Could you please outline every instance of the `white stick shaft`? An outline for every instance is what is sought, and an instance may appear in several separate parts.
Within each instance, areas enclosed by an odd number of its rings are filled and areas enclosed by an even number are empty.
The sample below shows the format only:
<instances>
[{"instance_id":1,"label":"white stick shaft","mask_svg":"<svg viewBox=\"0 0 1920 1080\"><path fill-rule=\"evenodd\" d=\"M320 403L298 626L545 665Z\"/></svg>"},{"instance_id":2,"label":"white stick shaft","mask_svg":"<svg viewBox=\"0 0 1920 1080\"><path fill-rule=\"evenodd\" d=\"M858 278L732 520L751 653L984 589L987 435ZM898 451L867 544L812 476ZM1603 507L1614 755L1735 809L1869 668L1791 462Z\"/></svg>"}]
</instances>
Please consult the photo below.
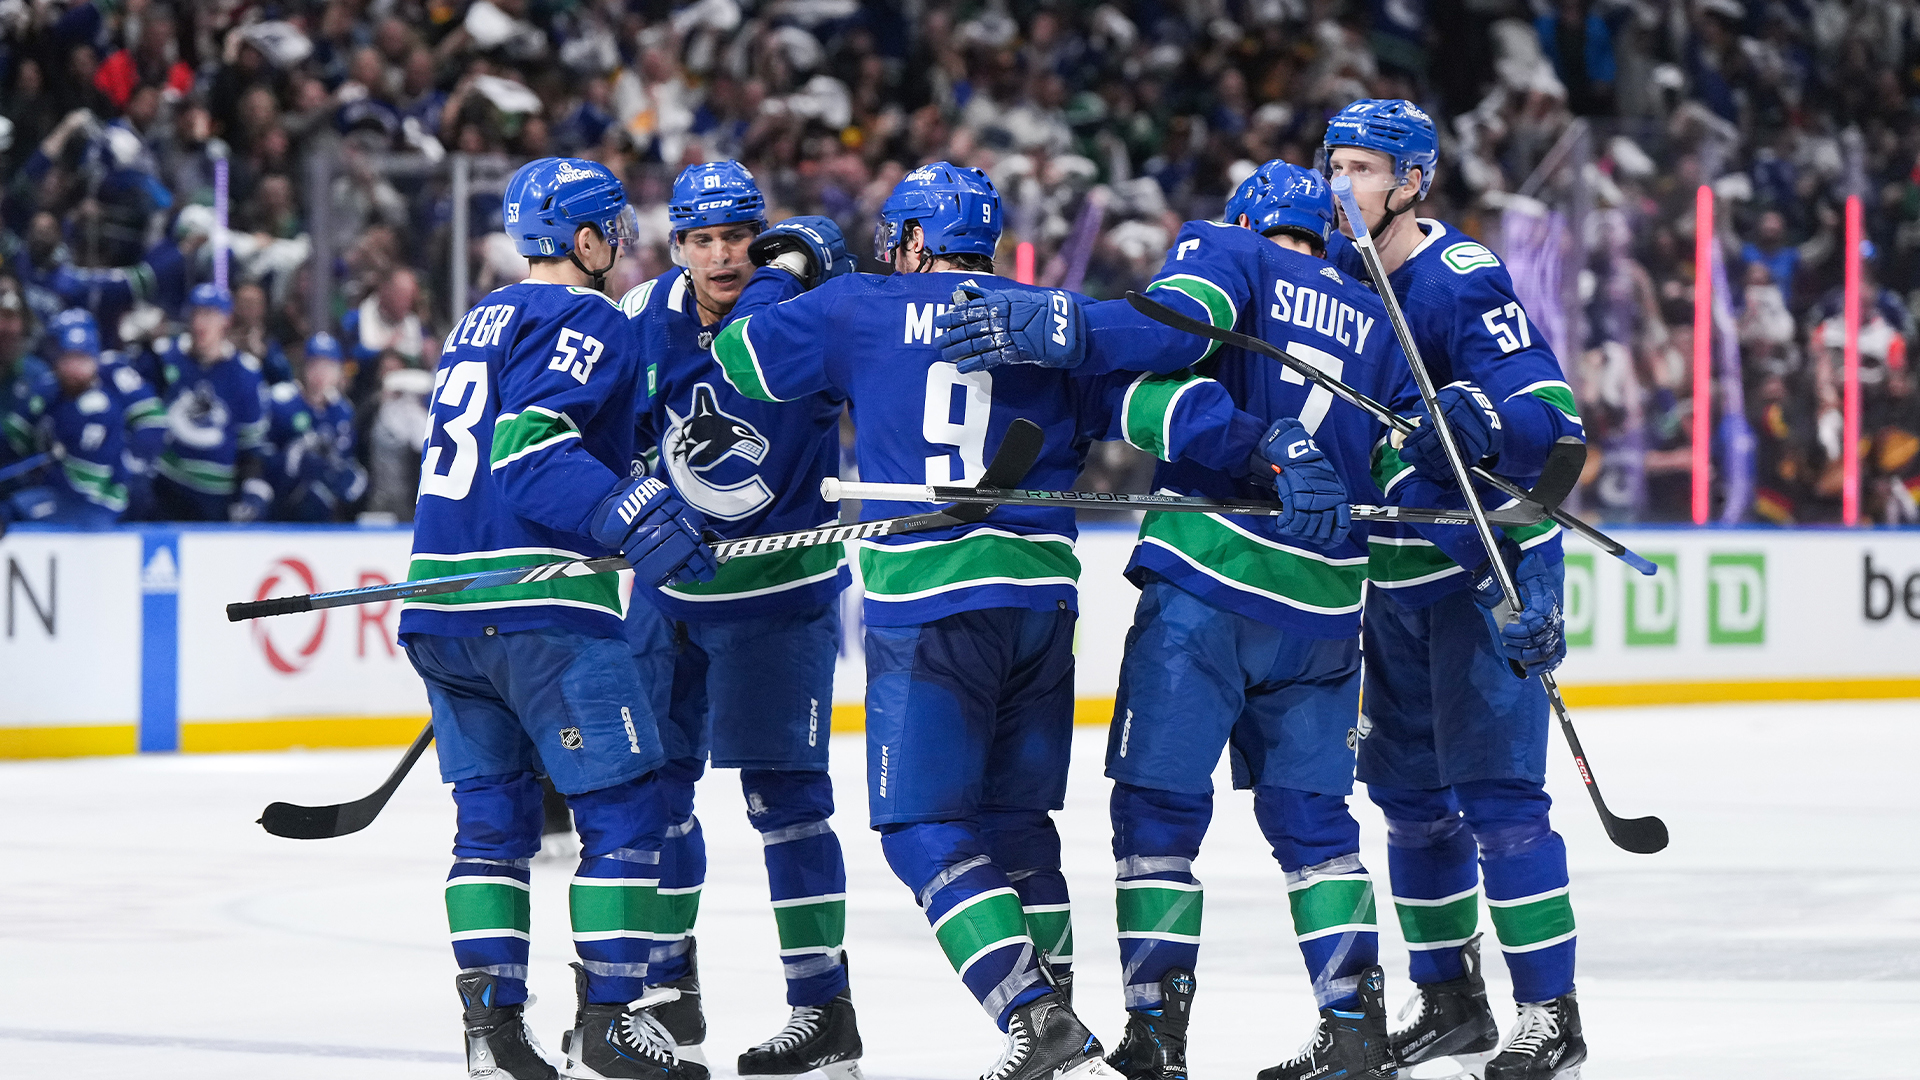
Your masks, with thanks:
<instances>
[{"instance_id":1,"label":"white stick shaft","mask_svg":"<svg viewBox=\"0 0 1920 1080\"><path fill-rule=\"evenodd\" d=\"M834 477L825 477L821 485L822 498L830 502L846 500L876 500L910 502L938 502L932 486L901 484L846 482Z\"/></svg>"}]
</instances>

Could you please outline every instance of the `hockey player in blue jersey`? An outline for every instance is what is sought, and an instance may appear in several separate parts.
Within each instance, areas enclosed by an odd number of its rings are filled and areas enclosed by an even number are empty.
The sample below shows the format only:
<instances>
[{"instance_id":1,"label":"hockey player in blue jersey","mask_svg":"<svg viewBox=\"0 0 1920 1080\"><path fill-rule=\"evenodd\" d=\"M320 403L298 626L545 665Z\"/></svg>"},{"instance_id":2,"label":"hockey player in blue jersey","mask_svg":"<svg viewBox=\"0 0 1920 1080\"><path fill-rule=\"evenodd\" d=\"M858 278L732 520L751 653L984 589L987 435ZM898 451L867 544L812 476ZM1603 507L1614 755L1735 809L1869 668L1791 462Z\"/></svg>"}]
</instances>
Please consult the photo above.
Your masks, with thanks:
<instances>
[{"instance_id":1,"label":"hockey player in blue jersey","mask_svg":"<svg viewBox=\"0 0 1920 1080\"><path fill-rule=\"evenodd\" d=\"M354 455L357 437L352 406L341 393L343 356L337 338L323 330L308 337L298 381L274 383L268 390L270 422L265 469L274 491L272 518L284 521L327 522L342 520L366 491L368 477Z\"/></svg>"},{"instance_id":2,"label":"hockey player in blue jersey","mask_svg":"<svg viewBox=\"0 0 1920 1080\"><path fill-rule=\"evenodd\" d=\"M682 989L682 998L655 1010L687 1057L704 1039L693 928L706 871L704 839L692 802L710 750L714 767L739 769L750 822L762 837L791 1014L780 1033L738 1056L740 1077L857 1076L861 1050L843 954L846 880L840 842L828 823L834 801L827 771L833 675L839 648L839 597L849 580L845 553L837 543L734 558L709 582L646 590L631 606L627 624L637 661L652 680L672 687L663 778L671 824L663 852L659 887L675 896L655 931L649 979ZM632 289L623 301L653 393L641 443L659 445L658 473L726 539L831 524L838 509L820 497L821 479L837 472L842 398L826 390L778 405L745 397L728 384L711 354L712 340L754 271L749 249L789 267L790 290L852 268L836 225L826 218L792 218L768 231L763 197L748 170L731 161L690 166L676 179L668 207L677 267Z\"/></svg>"},{"instance_id":3,"label":"hockey player in blue jersey","mask_svg":"<svg viewBox=\"0 0 1920 1080\"><path fill-rule=\"evenodd\" d=\"M1435 549L1404 529L1382 528L1373 539L1365 628L1367 712L1374 728L1359 750L1358 775L1387 817L1391 884L1420 992L1392 1040L1406 1063L1497 1054L1486 1063L1487 1080L1543 1080L1576 1072L1586 1053L1574 990L1575 935L1564 842L1549 824L1544 779L1550 711L1535 675L1563 658L1561 530L1550 524L1508 532L1503 546L1527 608L1492 638L1482 629L1502 600L1484 549L1464 557ZM1530 483L1557 437L1583 434L1573 396L1546 341L1536 335L1497 256L1448 224L1408 213L1432 183L1438 153L1432 123L1415 105L1401 100L1361 100L1329 121L1323 147L1330 174L1348 176L1438 393L1438 402L1468 461L1483 461L1513 480ZM1520 1015L1502 1047L1478 970L1478 886L1483 875L1496 933L1512 978ZM1382 481L1441 493L1455 484L1432 427L1425 425L1383 456ZM1342 236L1334 242L1334 261L1352 274L1365 273L1359 252ZM1524 667L1525 680L1507 674L1509 659Z\"/></svg>"},{"instance_id":4,"label":"hockey player in blue jersey","mask_svg":"<svg viewBox=\"0 0 1920 1080\"><path fill-rule=\"evenodd\" d=\"M916 898L952 966L1009 1040L989 1080L1114 1076L1065 996L1072 955L1068 899L1051 811L1062 806L1072 714L1072 641L1078 572L1071 510L1003 506L982 524L881 540L858 552L865 586L869 811L890 865ZM1038 365L963 374L941 359L934 321L960 287L983 292L989 283L1034 297L1045 311L1048 360L1067 366L1084 346L1083 319L1073 294L1014 285L992 276L991 256L1000 233L1000 200L983 172L939 162L909 172L882 206L876 250L896 271L889 277L841 274L790 300L791 275L769 266L756 272L713 350L731 384L751 398L786 402L824 391L845 396L853 413L863 480L944 484L976 481L1012 420L1024 416L1044 430L1046 446L1024 482L1036 488L1068 486L1079 472L1091 438L1125 437L1162 455L1244 463L1263 430L1234 409L1220 385L1194 377L1082 377ZM862 511L872 519L925 510L925 505L867 501Z\"/></svg>"},{"instance_id":5,"label":"hockey player in blue jersey","mask_svg":"<svg viewBox=\"0 0 1920 1080\"><path fill-rule=\"evenodd\" d=\"M1217 498L1277 496L1288 512L1277 519L1149 512L1127 573L1143 591L1123 661L1108 754L1127 1031L1110 1063L1129 1077L1165 1080L1186 1076L1185 1044L1202 923L1203 889L1191 870L1212 814L1212 771L1230 749L1236 785L1253 789L1256 817L1286 875L1290 913L1322 1017L1302 1054L1260 1074L1263 1080L1392 1075L1370 879L1359 857L1359 829L1350 812L1361 674L1358 635L1367 560L1366 531L1347 520L1348 492L1390 502L1374 488L1370 464L1386 427L1273 361L1150 321L1122 300L1089 305L1087 369L1134 367L1168 370L1193 365L1229 388L1238 407L1273 424L1262 444L1274 467L1215 471L1181 461L1160 466L1154 489ZM1378 297L1322 259L1336 213L1326 181L1314 173L1276 160L1257 169L1228 200L1224 221L1186 224L1147 294L1194 318L1272 342L1394 408L1417 407L1418 399ZM964 367L1030 362L995 325L1024 322L1017 296L991 294L951 313L946 355ZM1434 531L1450 549L1472 551L1470 533Z\"/></svg>"},{"instance_id":6,"label":"hockey player in blue jersey","mask_svg":"<svg viewBox=\"0 0 1920 1080\"><path fill-rule=\"evenodd\" d=\"M188 298L188 333L156 342L144 362L167 407L167 434L154 485L158 513L165 520L205 521L254 520L272 501L271 487L261 476L261 456L269 424L265 388L258 359L236 348L228 339L232 297L224 290L208 282L194 288Z\"/></svg>"},{"instance_id":7,"label":"hockey player in blue jersey","mask_svg":"<svg viewBox=\"0 0 1920 1080\"><path fill-rule=\"evenodd\" d=\"M105 527L123 519L130 505L130 488L142 482L159 447L166 423L163 407L138 373L124 364L103 362L96 322L90 312L75 307L55 316L47 328L55 350L51 371L20 380L0 420L6 448L15 460L57 449L58 467L47 472L44 483L12 493L0 508L0 519L29 520L75 527Z\"/></svg>"},{"instance_id":8,"label":"hockey player in blue jersey","mask_svg":"<svg viewBox=\"0 0 1920 1080\"><path fill-rule=\"evenodd\" d=\"M649 935L657 919L659 859L667 819L657 769L664 762L652 689L641 684L622 625L631 586L711 578L715 564L700 537L701 519L655 477L633 477L635 418L646 406L646 378L623 312L599 289L632 232L623 186L604 166L580 159L543 158L518 169L503 193L504 226L530 264L529 278L489 293L447 336L436 376L415 521L411 577L429 577L486 567L622 554L635 572L552 578L542 583L408 601L398 629L410 659L426 682L443 780L453 784L459 826L445 895L473 1077L553 1078L556 1074L525 1029L529 866L542 832L541 769L568 799L580 837L582 858L569 893L579 1011L563 1043L566 1077L705 1080L705 1067L676 1059L673 1040L648 1011L677 993L647 985Z\"/></svg>"}]
</instances>

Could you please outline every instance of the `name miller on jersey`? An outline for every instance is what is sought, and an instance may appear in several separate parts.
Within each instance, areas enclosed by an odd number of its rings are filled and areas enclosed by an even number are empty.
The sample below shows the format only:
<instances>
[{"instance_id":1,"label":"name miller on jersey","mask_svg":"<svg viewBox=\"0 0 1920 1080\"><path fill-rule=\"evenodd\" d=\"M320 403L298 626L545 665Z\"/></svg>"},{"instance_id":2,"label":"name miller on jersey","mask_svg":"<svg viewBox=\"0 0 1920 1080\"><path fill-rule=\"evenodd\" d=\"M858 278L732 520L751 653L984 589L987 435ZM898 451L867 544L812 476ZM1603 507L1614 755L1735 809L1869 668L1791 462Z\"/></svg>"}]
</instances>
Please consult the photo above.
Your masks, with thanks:
<instances>
[{"instance_id":1,"label":"name miller on jersey","mask_svg":"<svg viewBox=\"0 0 1920 1080\"><path fill-rule=\"evenodd\" d=\"M1338 341L1358 354L1363 352L1369 334L1377 320L1373 317L1362 313L1345 302L1314 289L1284 280L1275 280L1273 289L1276 302L1271 306L1270 317L1279 322L1290 323Z\"/></svg>"}]
</instances>

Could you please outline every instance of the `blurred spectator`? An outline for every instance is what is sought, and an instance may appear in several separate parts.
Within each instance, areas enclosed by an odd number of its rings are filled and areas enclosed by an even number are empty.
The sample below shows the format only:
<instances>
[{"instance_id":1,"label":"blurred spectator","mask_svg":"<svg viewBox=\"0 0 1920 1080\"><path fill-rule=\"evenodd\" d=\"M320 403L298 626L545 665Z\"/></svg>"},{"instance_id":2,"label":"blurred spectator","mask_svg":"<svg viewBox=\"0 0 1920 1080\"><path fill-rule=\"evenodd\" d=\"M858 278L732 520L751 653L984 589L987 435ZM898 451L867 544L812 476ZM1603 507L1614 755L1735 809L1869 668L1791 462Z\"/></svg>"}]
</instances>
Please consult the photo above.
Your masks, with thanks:
<instances>
[{"instance_id":1,"label":"blurred spectator","mask_svg":"<svg viewBox=\"0 0 1920 1080\"><path fill-rule=\"evenodd\" d=\"M272 488L260 476L260 457L267 435L266 395L258 359L237 349L228 338L232 308L231 296L210 283L195 287L188 304L188 333L173 341L155 341L155 364L167 409L167 435L154 486L158 511L166 520L205 521L248 521L263 518L272 502Z\"/></svg>"},{"instance_id":2,"label":"blurred spectator","mask_svg":"<svg viewBox=\"0 0 1920 1080\"><path fill-rule=\"evenodd\" d=\"M322 331L311 336L305 346L299 381L280 382L269 389L270 425L264 464L265 473L274 490L273 519L285 521L322 522L344 521L367 488L367 474L355 459L356 435L353 410L341 394L341 353L336 338Z\"/></svg>"},{"instance_id":3,"label":"blurred spectator","mask_svg":"<svg viewBox=\"0 0 1920 1080\"><path fill-rule=\"evenodd\" d=\"M363 401L379 386L384 375L379 361L383 354L392 354L404 366L420 368L425 347L423 324L416 309L420 299L418 280L411 270L401 268L391 272L375 291L341 319L341 339L353 372L354 400Z\"/></svg>"},{"instance_id":4,"label":"blurred spectator","mask_svg":"<svg viewBox=\"0 0 1920 1080\"><path fill-rule=\"evenodd\" d=\"M14 491L0 508L0 520L30 520L73 527L99 528L121 520L138 497L165 424L162 408L145 382L129 367L102 364L99 334L90 313L74 308L57 316L48 329L54 343L52 369L16 384L1 422L9 460L19 461L51 451L56 460L37 474L37 484Z\"/></svg>"},{"instance_id":5,"label":"blurred spectator","mask_svg":"<svg viewBox=\"0 0 1920 1080\"><path fill-rule=\"evenodd\" d=\"M419 477L421 453L430 421L426 402L435 384L431 372L403 367L397 354L387 353L378 367L384 371L379 398L371 405L367 433L369 485L366 510L399 521L411 521Z\"/></svg>"}]
</instances>

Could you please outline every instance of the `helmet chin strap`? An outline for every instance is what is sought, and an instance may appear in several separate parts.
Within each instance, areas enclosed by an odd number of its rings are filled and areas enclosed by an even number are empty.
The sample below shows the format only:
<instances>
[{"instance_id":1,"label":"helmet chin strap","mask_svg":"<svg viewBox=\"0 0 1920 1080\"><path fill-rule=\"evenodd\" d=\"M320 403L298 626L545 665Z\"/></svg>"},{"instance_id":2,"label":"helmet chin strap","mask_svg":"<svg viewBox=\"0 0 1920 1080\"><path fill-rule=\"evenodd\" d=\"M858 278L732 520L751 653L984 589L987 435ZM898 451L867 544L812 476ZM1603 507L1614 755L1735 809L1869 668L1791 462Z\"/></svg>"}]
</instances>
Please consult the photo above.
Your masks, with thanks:
<instances>
[{"instance_id":1,"label":"helmet chin strap","mask_svg":"<svg viewBox=\"0 0 1920 1080\"><path fill-rule=\"evenodd\" d=\"M1418 199L1418 194L1411 196L1402 207L1395 209L1391 206L1391 192L1389 192L1387 198L1383 200L1383 209L1379 223L1368 230L1371 239L1377 241L1381 238L1394 219L1412 209Z\"/></svg>"},{"instance_id":2,"label":"helmet chin strap","mask_svg":"<svg viewBox=\"0 0 1920 1080\"><path fill-rule=\"evenodd\" d=\"M583 273L587 275L590 280L590 286L597 291L604 291L606 276L610 273L617 261L617 250L610 248L610 257L606 266L596 271L589 268L579 259L577 249L569 251L568 256L570 261Z\"/></svg>"}]
</instances>

